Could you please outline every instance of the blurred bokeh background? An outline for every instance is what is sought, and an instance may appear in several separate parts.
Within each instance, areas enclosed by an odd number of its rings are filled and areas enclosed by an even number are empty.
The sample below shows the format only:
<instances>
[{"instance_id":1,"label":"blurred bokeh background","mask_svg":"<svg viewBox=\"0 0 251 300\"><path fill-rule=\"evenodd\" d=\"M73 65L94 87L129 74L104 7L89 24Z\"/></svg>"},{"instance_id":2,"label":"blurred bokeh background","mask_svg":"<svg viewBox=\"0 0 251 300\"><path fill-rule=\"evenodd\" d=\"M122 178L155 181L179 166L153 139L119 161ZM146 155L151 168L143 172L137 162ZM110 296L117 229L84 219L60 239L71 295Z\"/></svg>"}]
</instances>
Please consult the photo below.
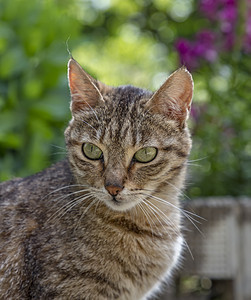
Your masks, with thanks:
<instances>
[{"instance_id":1,"label":"blurred bokeh background","mask_svg":"<svg viewBox=\"0 0 251 300\"><path fill-rule=\"evenodd\" d=\"M93 76L110 85L131 84L153 90L157 89L170 73L183 64L192 72L195 83L194 100L189 123L193 137L193 148L190 159L190 175L188 179L187 193L191 198L211 195L251 195L251 125L251 4L249 0L129 0L125 1L117 0L0 0L0 181L7 180L17 176L25 176L39 171L65 156L63 132L70 118L69 109L69 90L67 84L67 63L69 56L68 47L74 57Z\"/></svg>"},{"instance_id":2,"label":"blurred bokeh background","mask_svg":"<svg viewBox=\"0 0 251 300\"><path fill-rule=\"evenodd\" d=\"M172 71L184 64L192 72L195 83L194 99L189 124L193 139L193 147L189 163L190 169L185 197L191 199L208 196L251 196L251 0L55 0L0 0L0 181L32 174L65 157L64 139L63 132L70 118L69 106L70 96L67 81L67 63L70 51L75 59L93 76L110 85L132 84L147 89L156 90ZM218 288L216 284L208 278L194 276L180 282L181 290L197 292L189 298L186 294L185 299L235 299L228 282L224 282L224 292L214 293ZM215 239L216 249L215 253L211 244L205 248L219 260L217 246L227 240L231 243L234 239L223 231L219 241ZM247 264L250 251L246 248L246 255L236 272L246 274L242 268ZM231 226L225 225L215 229L216 238L223 227L232 231ZM212 214L213 221L219 210L216 205ZM249 230L246 236L242 234L243 240L248 240ZM225 218L231 215L228 208ZM211 228L206 238L212 236ZM225 261L225 249L221 261ZM244 275L244 284L249 279ZM219 220L226 220L219 214ZM244 256L239 248L239 256ZM203 211L212 211L206 207ZM233 212L240 210L234 207Z\"/></svg>"}]
</instances>

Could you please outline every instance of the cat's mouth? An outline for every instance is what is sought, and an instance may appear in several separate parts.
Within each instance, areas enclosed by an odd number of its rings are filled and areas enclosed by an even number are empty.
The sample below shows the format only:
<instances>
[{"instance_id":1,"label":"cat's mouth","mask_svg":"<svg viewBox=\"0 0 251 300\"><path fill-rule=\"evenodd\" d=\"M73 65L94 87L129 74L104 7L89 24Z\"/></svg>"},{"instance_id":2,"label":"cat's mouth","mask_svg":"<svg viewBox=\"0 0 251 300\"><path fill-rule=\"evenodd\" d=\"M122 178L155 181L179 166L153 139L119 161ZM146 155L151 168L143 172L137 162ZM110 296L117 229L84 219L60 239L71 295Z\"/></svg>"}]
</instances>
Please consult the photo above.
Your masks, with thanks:
<instances>
[{"instance_id":1,"label":"cat's mouth","mask_svg":"<svg viewBox=\"0 0 251 300\"><path fill-rule=\"evenodd\" d=\"M113 202L118 205L120 204L120 201L117 200L116 196L113 196L112 199Z\"/></svg>"},{"instance_id":2,"label":"cat's mouth","mask_svg":"<svg viewBox=\"0 0 251 300\"><path fill-rule=\"evenodd\" d=\"M107 199L105 199L105 202L108 207L114 210L119 211L124 211L129 210L135 206L140 202L140 200L136 198L132 200L133 199L127 199L127 197L117 196L112 196Z\"/></svg>"}]
</instances>

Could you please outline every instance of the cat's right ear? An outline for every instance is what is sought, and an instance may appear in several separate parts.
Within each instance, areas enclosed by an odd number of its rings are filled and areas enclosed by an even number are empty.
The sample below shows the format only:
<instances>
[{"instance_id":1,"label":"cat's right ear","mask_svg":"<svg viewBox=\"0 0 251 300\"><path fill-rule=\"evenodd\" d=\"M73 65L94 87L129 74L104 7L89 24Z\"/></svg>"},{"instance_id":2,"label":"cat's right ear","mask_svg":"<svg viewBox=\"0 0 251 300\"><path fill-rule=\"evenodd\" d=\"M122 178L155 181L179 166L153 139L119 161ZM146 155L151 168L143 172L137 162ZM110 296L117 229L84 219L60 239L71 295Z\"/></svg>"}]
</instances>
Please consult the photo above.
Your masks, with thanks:
<instances>
[{"instance_id":1,"label":"cat's right ear","mask_svg":"<svg viewBox=\"0 0 251 300\"><path fill-rule=\"evenodd\" d=\"M71 58L68 63L68 79L71 95L71 108L72 114L77 113L84 110L91 110L98 105L104 103L103 97L98 87L97 86L98 84L96 80L92 78L89 74L85 72L81 66L79 65L77 61Z\"/></svg>"}]
</instances>

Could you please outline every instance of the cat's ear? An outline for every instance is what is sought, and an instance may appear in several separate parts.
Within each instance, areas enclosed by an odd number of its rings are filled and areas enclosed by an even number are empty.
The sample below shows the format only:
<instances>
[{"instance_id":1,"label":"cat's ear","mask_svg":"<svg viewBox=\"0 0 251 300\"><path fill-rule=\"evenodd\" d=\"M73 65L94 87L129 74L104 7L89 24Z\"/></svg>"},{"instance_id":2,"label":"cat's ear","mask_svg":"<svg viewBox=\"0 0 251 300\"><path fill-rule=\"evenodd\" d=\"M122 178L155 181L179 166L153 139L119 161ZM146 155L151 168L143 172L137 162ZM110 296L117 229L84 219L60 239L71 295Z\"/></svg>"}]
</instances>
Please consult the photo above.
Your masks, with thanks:
<instances>
[{"instance_id":1,"label":"cat's ear","mask_svg":"<svg viewBox=\"0 0 251 300\"><path fill-rule=\"evenodd\" d=\"M71 58L68 63L68 79L71 95L71 110L73 114L85 110L90 110L94 108L99 105L103 105L104 101L101 91L102 92L106 86L92 78L88 73L84 71L82 67L77 63L77 61Z\"/></svg>"},{"instance_id":2,"label":"cat's ear","mask_svg":"<svg viewBox=\"0 0 251 300\"><path fill-rule=\"evenodd\" d=\"M193 93L193 80L191 75L185 67L181 67L181 68L171 74L161 87L156 91L152 97L148 102L147 106L153 112L163 114L168 117L172 119L176 120L180 123L181 127L183 127L188 117L190 111Z\"/></svg>"}]
</instances>

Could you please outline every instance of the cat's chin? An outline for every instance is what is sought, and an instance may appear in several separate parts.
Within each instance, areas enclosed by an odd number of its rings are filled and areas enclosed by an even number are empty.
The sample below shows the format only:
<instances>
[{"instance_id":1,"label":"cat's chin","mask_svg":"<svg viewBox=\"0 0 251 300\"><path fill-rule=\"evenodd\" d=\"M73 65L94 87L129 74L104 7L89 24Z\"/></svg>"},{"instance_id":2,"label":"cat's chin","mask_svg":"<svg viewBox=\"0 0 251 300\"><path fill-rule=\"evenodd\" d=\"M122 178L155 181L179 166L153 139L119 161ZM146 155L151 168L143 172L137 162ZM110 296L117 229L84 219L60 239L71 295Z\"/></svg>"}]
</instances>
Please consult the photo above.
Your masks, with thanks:
<instances>
[{"instance_id":1,"label":"cat's chin","mask_svg":"<svg viewBox=\"0 0 251 300\"><path fill-rule=\"evenodd\" d=\"M115 211L117 211L124 212L129 210L136 206L138 203L138 201L132 201L128 202L122 201L117 201L113 199L108 199L110 200L106 200L105 203L109 208Z\"/></svg>"}]
</instances>

